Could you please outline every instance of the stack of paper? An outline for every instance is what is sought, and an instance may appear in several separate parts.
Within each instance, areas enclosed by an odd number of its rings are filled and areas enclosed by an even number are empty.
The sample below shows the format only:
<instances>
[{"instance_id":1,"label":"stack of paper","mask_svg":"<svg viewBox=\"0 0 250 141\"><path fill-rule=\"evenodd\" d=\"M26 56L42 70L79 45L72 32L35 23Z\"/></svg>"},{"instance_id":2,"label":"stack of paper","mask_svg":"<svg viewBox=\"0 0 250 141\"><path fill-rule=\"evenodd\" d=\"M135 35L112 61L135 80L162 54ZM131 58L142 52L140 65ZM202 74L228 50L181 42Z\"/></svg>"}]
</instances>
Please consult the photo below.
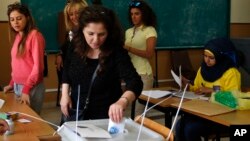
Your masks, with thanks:
<instances>
[{"instance_id":1,"label":"stack of paper","mask_svg":"<svg viewBox=\"0 0 250 141\"><path fill-rule=\"evenodd\" d=\"M173 93L170 91L156 90L150 90L146 91L142 91L142 95L149 96L147 97L156 98L154 99L160 98L171 95Z\"/></svg>"}]
</instances>

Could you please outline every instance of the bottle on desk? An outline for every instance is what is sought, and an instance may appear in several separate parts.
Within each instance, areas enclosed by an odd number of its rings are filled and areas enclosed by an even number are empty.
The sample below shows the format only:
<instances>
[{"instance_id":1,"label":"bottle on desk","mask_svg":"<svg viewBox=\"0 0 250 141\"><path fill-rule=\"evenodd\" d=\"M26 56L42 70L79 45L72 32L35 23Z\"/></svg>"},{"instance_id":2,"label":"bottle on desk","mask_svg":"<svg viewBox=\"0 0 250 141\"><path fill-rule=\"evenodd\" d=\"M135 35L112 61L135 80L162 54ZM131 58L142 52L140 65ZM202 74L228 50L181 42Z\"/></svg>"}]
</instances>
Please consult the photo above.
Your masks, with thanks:
<instances>
[{"instance_id":1,"label":"bottle on desk","mask_svg":"<svg viewBox=\"0 0 250 141\"><path fill-rule=\"evenodd\" d=\"M9 115L8 114L6 121L7 122L9 126L9 131L8 129L5 133L5 135L10 135L14 133L14 123L11 116Z\"/></svg>"}]
</instances>

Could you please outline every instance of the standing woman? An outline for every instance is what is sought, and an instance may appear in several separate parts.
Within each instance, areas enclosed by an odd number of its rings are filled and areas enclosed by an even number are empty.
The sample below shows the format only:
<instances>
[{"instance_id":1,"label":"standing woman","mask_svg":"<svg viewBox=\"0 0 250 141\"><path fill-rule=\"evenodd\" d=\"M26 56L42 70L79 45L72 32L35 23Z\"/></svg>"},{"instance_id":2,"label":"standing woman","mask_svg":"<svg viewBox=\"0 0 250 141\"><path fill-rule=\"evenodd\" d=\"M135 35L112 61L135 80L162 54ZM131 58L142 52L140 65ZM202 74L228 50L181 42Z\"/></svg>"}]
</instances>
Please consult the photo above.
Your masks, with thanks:
<instances>
[{"instance_id":1,"label":"standing woman","mask_svg":"<svg viewBox=\"0 0 250 141\"><path fill-rule=\"evenodd\" d=\"M13 89L19 102L29 105L35 112L40 113L42 107L45 89L43 82L44 58L45 41L43 36L38 30L35 26L33 19L29 10L26 6L19 3L9 4L7 13L9 20L10 30L12 43L11 56L11 66L12 70L11 75L11 79L10 84L4 87L4 92L7 92Z\"/></svg>"},{"instance_id":2,"label":"standing woman","mask_svg":"<svg viewBox=\"0 0 250 141\"><path fill-rule=\"evenodd\" d=\"M55 63L57 68L58 74L58 76L61 81L62 69L63 65L63 61L65 58L66 51L69 46L70 48L70 43L73 38L73 37L75 33L78 29L79 24L78 21L79 17L79 13L86 7L88 6L87 2L84 0L69 0L64 9L64 18L65 22L66 30L68 33L65 43L61 46L60 50L61 51L57 54Z\"/></svg>"},{"instance_id":3,"label":"standing woman","mask_svg":"<svg viewBox=\"0 0 250 141\"><path fill-rule=\"evenodd\" d=\"M60 103L62 112L66 119L67 120L78 120L97 119L110 118L115 122L120 122L128 105L133 101L141 94L142 86L142 82L132 63L131 62L127 52L123 47L124 43L124 33L123 33L119 22L114 12L101 6L89 6L84 9L79 18L79 29L73 40L73 46L67 50L67 58L63 69L62 86L62 95ZM126 90L123 92L121 88L121 80L124 80L126 84ZM76 117L77 113L77 109L79 109L79 117Z\"/></svg>"},{"instance_id":4,"label":"standing woman","mask_svg":"<svg viewBox=\"0 0 250 141\"><path fill-rule=\"evenodd\" d=\"M131 58L131 60L134 66L141 77L144 85L142 89L151 89L153 86L153 75L152 68L150 64L149 59L153 57L157 39L157 34L155 29L156 27L156 17L153 11L145 1L140 0L130 1L128 15L130 24L134 26L128 29L127 30L125 36L125 44L124 48L128 51Z\"/></svg>"}]
</instances>

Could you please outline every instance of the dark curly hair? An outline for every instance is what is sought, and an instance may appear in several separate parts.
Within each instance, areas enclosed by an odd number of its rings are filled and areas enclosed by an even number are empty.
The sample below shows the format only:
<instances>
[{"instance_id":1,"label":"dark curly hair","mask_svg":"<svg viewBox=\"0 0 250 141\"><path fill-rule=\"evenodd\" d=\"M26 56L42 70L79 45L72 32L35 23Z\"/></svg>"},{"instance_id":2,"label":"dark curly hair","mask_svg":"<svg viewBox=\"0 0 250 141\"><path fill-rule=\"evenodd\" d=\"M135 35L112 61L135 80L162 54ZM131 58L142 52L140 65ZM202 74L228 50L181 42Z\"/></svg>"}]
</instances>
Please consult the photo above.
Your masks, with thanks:
<instances>
[{"instance_id":1,"label":"dark curly hair","mask_svg":"<svg viewBox=\"0 0 250 141\"><path fill-rule=\"evenodd\" d=\"M137 8L141 11L142 15L142 21L145 26L153 26L155 29L157 25L157 19L155 14L153 10L145 1L141 0L134 0L129 3L128 15L128 19L130 24L133 25L132 19L131 17L131 13L130 13L132 8Z\"/></svg>"},{"instance_id":2,"label":"dark curly hair","mask_svg":"<svg viewBox=\"0 0 250 141\"><path fill-rule=\"evenodd\" d=\"M79 28L76 35L73 40L73 43L75 47L75 52L85 59L90 48L85 39L82 30L85 27L90 23L103 23L103 24L107 30L108 34L106 39L102 46L100 48L101 52L99 55L99 61L100 67L99 72L105 70L105 61L110 54L116 49L121 48L123 48L124 42L124 32L121 27L121 25L115 13L111 10L99 5L91 5L93 6L86 7L81 13L79 19Z\"/></svg>"}]
</instances>

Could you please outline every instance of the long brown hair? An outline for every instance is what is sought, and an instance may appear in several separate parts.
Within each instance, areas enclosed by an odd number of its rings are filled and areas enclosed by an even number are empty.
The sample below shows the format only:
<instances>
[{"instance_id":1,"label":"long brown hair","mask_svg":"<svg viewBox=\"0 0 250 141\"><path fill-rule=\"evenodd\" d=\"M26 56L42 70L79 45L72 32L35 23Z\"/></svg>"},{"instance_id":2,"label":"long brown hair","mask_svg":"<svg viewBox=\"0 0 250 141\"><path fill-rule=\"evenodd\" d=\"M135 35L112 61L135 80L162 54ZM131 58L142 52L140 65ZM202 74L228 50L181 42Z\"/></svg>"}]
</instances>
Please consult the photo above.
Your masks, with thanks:
<instances>
[{"instance_id":1,"label":"long brown hair","mask_svg":"<svg viewBox=\"0 0 250 141\"><path fill-rule=\"evenodd\" d=\"M14 37L19 33L15 31L11 25L10 20L10 16L11 12L16 11L22 14L26 17L27 21L27 22L23 31L23 35L21 40L18 44L18 49L17 56L22 56L24 54L25 50L25 44L27 37L31 30L36 29L36 27L32 16L27 6L20 4L22 3L15 2L15 3L8 5L8 9L7 14L9 19L10 35L10 40L12 43L12 45L14 41Z\"/></svg>"},{"instance_id":2,"label":"long brown hair","mask_svg":"<svg viewBox=\"0 0 250 141\"><path fill-rule=\"evenodd\" d=\"M117 49L122 48L124 44L124 33L121 27L121 25L116 15L113 11L102 6L93 5L87 7L81 12L79 20L79 28L77 33L73 40L75 48L75 52L81 56L82 58L87 57L87 54L90 48L85 39L82 30L90 23L103 23L108 32L108 36L103 44L100 48L101 52L99 55L99 61L100 67L99 72L101 72L106 69L105 68L105 62L112 52Z\"/></svg>"}]
</instances>

